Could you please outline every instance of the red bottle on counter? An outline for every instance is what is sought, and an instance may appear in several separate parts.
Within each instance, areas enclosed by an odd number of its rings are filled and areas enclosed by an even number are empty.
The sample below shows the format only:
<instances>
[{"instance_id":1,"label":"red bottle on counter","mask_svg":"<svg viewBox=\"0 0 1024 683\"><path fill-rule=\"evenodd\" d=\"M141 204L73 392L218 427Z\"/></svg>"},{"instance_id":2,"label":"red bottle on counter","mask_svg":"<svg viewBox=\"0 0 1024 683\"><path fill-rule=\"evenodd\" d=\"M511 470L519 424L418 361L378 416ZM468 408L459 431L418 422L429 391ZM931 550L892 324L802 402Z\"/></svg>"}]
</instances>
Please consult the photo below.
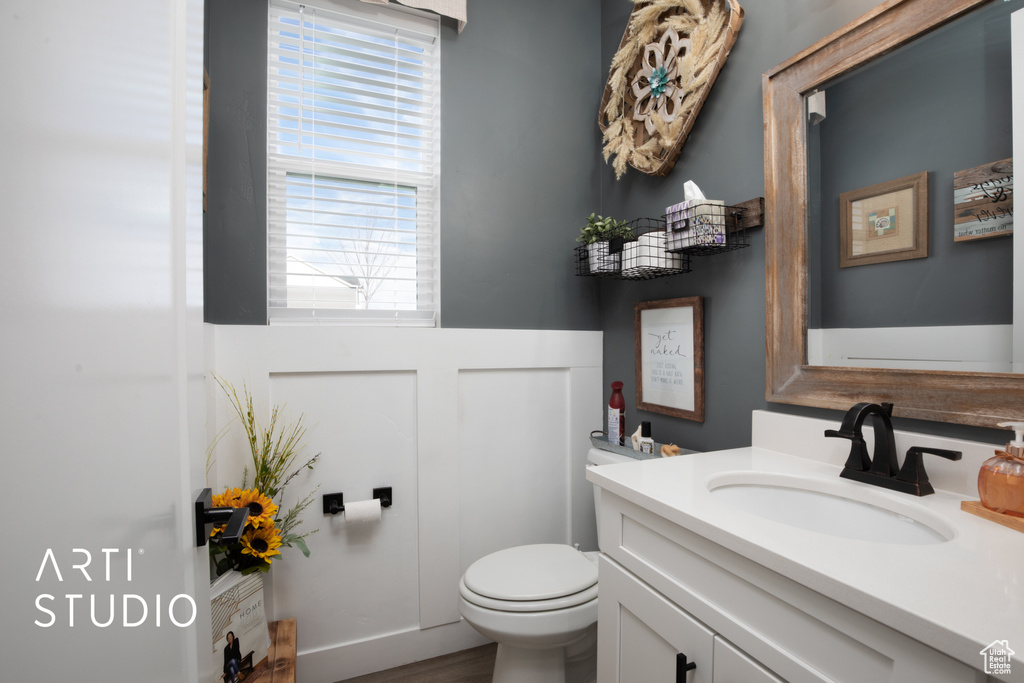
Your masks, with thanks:
<instances>
[{"instance_id":1,"label":"red bottle on counter","mask_svg":"<svg viewBox=\"0 0 1024 683\"><path fill-rule=\"evenodd\" d=\"M625 401L621 391L623 384L620 380L611 383L612 393L608 405L608 416L607 423L608 441L613 444L620 445L624 445L624 433L625 429L624 420Z\"/></svg>"}]
</instances>

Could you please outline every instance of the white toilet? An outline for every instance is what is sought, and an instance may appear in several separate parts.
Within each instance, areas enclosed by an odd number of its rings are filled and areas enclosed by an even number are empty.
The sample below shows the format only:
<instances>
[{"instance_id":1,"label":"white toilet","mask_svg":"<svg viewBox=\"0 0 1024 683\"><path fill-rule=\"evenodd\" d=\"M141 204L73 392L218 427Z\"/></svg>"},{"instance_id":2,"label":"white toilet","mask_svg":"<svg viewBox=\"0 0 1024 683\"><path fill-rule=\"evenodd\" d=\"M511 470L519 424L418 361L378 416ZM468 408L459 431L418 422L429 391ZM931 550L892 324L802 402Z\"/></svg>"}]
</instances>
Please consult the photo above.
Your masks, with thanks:
<instances>
[{"instance_id":1,"label":"white toilet","mask_svg":"<svg viewBox=\"0 0 1024 683\"><path fill-rule=\"evenodd\" d=\"M460 581L459 612L477 631L499 643L492 683L566 683L566 662L576 660L596 648L598 581L596 552L583 553L568 545L554 544L540 544L514 547L496 552L479 559L468 568ZM588 466L632 461L631 457L592 448L587 455ZM595 510L598 493L595 489Z\"/></svg>"}]
</instances>

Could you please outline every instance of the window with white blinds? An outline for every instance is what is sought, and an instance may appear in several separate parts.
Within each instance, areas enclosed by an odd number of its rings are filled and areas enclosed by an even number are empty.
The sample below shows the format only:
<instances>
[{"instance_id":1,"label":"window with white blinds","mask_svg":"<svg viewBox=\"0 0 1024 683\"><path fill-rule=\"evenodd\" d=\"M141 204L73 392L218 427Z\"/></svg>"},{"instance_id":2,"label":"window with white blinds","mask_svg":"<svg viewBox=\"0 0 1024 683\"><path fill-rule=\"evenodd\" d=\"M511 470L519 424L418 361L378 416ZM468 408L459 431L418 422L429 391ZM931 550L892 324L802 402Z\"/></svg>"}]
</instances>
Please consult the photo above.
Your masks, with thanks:
<instances>
[{"instance_id":1,"label":"window with white blinds","mask_svg":"<svg viewBox=\"0 0 1024 683\"><path fill-rule=\"evenodd\" d=\"M333 320L353 324L434 326L437 308L439 136L439 24L435 17L360 2L331 2L330 10L281 0L270 0L268 79L268 292L270 321Z\"/></svg>"}]
</instances>

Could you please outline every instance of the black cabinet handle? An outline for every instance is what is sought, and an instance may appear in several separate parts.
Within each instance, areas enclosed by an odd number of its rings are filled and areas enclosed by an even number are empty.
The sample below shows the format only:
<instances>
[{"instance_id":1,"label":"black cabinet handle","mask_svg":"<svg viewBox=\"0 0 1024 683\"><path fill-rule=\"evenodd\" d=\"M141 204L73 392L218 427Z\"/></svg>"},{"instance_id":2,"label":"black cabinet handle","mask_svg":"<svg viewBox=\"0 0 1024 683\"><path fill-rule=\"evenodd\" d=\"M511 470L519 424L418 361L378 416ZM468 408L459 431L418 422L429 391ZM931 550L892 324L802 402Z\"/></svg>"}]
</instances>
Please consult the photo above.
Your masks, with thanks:
<instances>
[{"instance_id":1,"label":"black cabinet handle","mask_svg":"<svg viewBox=\"0 0 1024 683\"><path fill-rule=\"evenodd\" d=\"M696 668L696 662L688 662L687 656L683 653L678 653L676 661L676 683L685 683L686 679L686 672Z\"/></svg>"}]
</instances>

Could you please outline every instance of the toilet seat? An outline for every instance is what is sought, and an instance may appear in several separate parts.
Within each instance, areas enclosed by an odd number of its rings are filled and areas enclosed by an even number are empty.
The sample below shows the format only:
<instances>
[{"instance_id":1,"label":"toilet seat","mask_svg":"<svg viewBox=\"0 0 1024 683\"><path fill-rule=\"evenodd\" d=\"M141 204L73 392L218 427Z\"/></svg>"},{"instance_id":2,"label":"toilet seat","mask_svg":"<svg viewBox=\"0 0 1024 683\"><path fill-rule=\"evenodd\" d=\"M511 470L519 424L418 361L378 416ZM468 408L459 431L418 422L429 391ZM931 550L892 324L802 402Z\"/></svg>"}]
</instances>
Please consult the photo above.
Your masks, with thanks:
<instances>
[{"instance_id":1,"label":"toilet seat","mask_svg":"<svg viewBox=\"0 0 1024 683\"><path fill-rule=\"evenodd\" d=\"M549 600L523 601L502 600L491 598L477 594L467 588L463 579L459 587L461 597L468 602L480 607L497 611L512 612L541 612L554 611L574 607L596 599L598 595L598 587L595 585L578 593Z\"/></svg>"},{"instance_id":2,"label":"toilet seat","mask_svg":"<svg viewBox=\"0 0 1024 683\"><path fill-rule=\"evenodd\" d=\"M468 568L460 582L460 595L469 602L484 608L512 612L537 612L564 609L583 604L597 598L597 568L591 560L570 546L557 544L536 544L505 549L479 559Z\"/></svg>"}]
</instances>

